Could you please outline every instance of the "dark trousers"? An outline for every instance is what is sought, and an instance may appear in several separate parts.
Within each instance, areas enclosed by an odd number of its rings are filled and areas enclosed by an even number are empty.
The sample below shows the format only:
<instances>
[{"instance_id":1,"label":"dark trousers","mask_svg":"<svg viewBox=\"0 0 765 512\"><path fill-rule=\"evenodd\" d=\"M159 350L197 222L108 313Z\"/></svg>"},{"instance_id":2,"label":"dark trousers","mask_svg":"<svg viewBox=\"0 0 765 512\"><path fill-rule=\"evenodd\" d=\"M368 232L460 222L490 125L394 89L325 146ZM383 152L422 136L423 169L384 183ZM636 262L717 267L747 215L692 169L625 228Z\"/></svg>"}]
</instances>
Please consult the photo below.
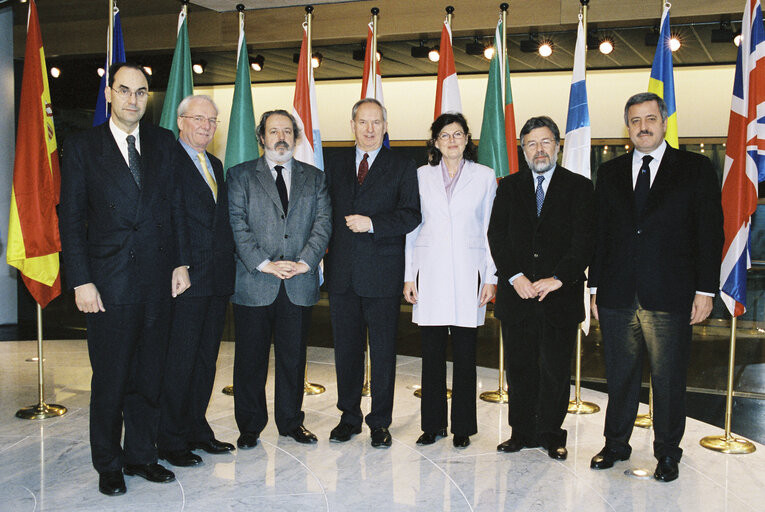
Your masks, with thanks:
<instances>
[{"instance_id":1,"label":"dark trousers","mask_svg":"<svg viewBox=\"0 0 765 512\"><path fill-rule=\"evenodd\" d=\"M159 449L172 451L188 449L190 443L209 441L214 438L214 434L205 416L213 388L217 360L228 302L228 296L187 297L183 294L174 300L171 332L161 397L161 418L157 444Z\"/></svg>"},{"instance_id":2,"label":"dark trousers","mask_svg":"<svg viewBox=\"0 0 765 512\"><path fill-rule=\"evenodd\" d=\"M684 432L686 419L685 408L686 380L692 330L689 324L689 314L684 314L644 310L636 300L632 308L623 309L598 308L604 348L607 383L609 396L604 431L607 446L621 453L630 452L629 442L638 408L641 383L644 350L648 353L653 390L653 404L654 454L658 459L669 456L679 461L683 452L679 445Z\"/></svg>"},{"instance_id":3,"label":"dark trousers","mask_svg":"<svg viewBox=\"0 0 765 512\"><path fill-rule=\"evenodd\" d=\"M275 301L267 306L253 307L234 304L235 334L234 388L235 418L240 432L260 433L267 424L268 416L265 389L267 378L272 334L275 356L275 381L274 414L276 425L280 434L286 434L304 423L302 407L306 358L306 348L302 333L306 307L295 305L289 300L283 282Z\"/></svg>"},{"instance_id":4,"label":"dark trousers","mask_svg":"<svg viewBox=\"0 0 765 512\"><path fill-rule=\"evenodd\" d=\"M145 464L157 462L156 444L160 413L159 399L170 325L171 303L167 301L145 304L123 305L105 304L105 312L86 314L88 349L92 370L90 413L90 439L93 465L98 472L120 471L125 464ZM124 451L121 445L123 423L124 427Z\"/></svg>"},{"instance_id":5,"label":"dark trousers","mask_svg":"<svg viewBox=\"0 0 765 512\"><path fill-rule=\"evenodd\" d=\"M546 447L565 446L567 433L561 427L567 413L570 390L570 364L573 348L575 344L577 324L564 327L555 326L547 321L540 304L536 304L533 314L516 324L510 325L502 321L505 364L509 389L509 408L508 421L512 429L512 436L531 442L535 441Z\"/></svg>"},{"instance_id":6,"label":"dark trousers","mask_svg":"<svg viewBox=\"0 0 765 512\"><path fill-rule=\"evenodd\" d=\"M450 326L420 326L422 342L422 386L421 409L421 427L424 432L435 432L447 426L446 369L446 351L448 340L448 331L451 332L453 355L452 401L451 418L451 433L460 436L469 436L477 433L476 406L476 350L477 328Z\"/></svg>"},{"instance_id":7,"label":"dark trousers","mask_svg":"<svg viewBox=\"0 0 765 512\"><path fill-rule=\"evenodd\" d=\"M337 376L338 394L337 408L342 412L341 421L356 426L361 426L363 418L360 405L364 376L364 354L367 338L364 331L368 329L371 364L371 410L365 421L370 428L389 427L392 420L392 414L395 380L396 346L397 327L400 307L400 300L398 296L377 298L358 296L350 290L343 294L330 294L330 311L335 347L335 363Z\"/></svg>"}]
</instances>

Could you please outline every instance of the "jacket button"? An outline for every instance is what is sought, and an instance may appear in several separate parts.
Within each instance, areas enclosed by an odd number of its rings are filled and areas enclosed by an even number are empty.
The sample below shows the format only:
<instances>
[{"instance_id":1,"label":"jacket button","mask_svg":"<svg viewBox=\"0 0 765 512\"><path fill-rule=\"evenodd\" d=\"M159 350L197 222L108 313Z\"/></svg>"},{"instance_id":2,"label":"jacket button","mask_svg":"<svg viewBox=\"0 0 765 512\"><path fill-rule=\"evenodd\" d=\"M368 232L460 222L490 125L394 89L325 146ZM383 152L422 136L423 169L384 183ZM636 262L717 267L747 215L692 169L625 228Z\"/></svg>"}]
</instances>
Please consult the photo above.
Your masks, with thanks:
<instances>
[{"instance_id":1,"label":"jacket button","mask_svg":"<svg viewBox=\"0 0 765 512\"><path fill-rule=\"evenodd\" d=\"M280 260L283 260L284 258L283 254L282 256L281 254L279 257Z\"/></svg>"},{"instance_id":2,"label":"jacket button","mask_svg":"<svg viewBox=\"0 0 765 512\"><path fill-rule=\"evenodd\" d=\"M287 233L286 235L285 233L284 238L287 239L288 237Z\"/></svg>"},{"instance_id":3,"label":"jacket button","mask_svg":"<svg viewBox=\"0 0 765 512\"><path fill-rule=\"evenodd\" d=\"M136 225L133 227L134 231L138 231L139 230L139 226L137 225Z\"/></svg>"},{"instance_id":4,"label":"jacket button","mask_svg":"<svg viewBox=\"0 0 765 512\"><path fill-rule=\"evenodd\" d=\"M539 256L539 254L538 253L534 253L533 256L534 258L538 258Z\"/></svg>"},{"instance_id":5,"label":"jacket button","mask_svg":"<svg viewBox=\"0 0 765 512\"><path fill-rule=\"evenodd\" d=\"M642 234L642 229L637 229L636 233L639 235Z\"/></svg>"},{"instance_id":6,"label":"jacket button","mask_svg":"<svg viewBox=\"0 0 765 512\"><path fill-rule=\"evenodd\" d=\"M283 220L285 218L283 214L282 213L281 218Z\"/></svg>"}]
</instances>

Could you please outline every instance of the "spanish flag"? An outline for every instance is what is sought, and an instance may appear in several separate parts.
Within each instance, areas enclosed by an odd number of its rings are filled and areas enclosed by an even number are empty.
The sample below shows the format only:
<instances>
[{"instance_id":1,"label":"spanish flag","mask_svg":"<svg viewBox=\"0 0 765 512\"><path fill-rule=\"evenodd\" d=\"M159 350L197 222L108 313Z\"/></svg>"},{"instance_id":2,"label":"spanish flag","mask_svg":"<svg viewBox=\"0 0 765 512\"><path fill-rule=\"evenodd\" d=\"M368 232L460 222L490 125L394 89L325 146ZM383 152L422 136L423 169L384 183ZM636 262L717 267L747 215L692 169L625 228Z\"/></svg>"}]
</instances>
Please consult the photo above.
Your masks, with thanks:
<instances>
[{"instance_id":1,"label":"spanish flag","mask_svg":"<svg viewBox=\"0 0 765 512\"><path fill-rule=\"evenodd\" d=\"M31 0L29 6L27 36L20 102L8 238L7 257L8 264L19 269L26 287L42 308L61 293L59 262L60 242L56 209L59 200L60 178L57 150L45 59L35 1Z\"/></svg>"}]
</instances>

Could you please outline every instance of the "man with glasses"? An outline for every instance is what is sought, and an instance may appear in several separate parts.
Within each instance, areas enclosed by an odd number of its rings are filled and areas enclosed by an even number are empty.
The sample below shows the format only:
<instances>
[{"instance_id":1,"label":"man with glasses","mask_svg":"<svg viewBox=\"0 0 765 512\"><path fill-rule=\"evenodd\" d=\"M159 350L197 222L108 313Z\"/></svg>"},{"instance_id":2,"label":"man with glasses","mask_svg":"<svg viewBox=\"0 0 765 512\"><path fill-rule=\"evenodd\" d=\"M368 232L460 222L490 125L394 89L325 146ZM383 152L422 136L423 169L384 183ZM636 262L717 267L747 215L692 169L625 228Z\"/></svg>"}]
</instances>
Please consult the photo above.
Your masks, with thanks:
<instances>
[{"instance_id":1,"label":"man with glasses","mask_svg":"<svg viewBox=\"0 0 765 512\"><path fill-rule=\"evenodd\" d=\"M206 150L216 132L218 111L211 98L200 95L185 97L178 106L177 183L184 197L188 236L191 248L189 273L193 286L174 301L172 324L161 398L161 419L157 445L159 457L176 466L195 466L203 460L191 449L200 449L211 454L227 453L235 448L232 444L218 441L205 417L213 386L217 360L229 297L234 292L234 243L229 219L227 190L221 161Z\"/></svg>"},{"instance_id":2,"label":"man with glasses","mask_svg":"<svg viewBox=\"0 0 765 512\"><path fill-rule=\"evenodd\" d=\"M594 193L591 181L556 164L560 139L558 127L548 116L529 118L520 132L521 144L528 167L500 181L488 230L489 244L499 275L495 314L502 322L505 362L509 387L509 423L512 428L511 438L497 446L498 451L516 452L524 448L544 447L551 458L561 460L567 459L566 441L567 433L561 427L567 413L570 387L570 362L579 323L584 319L584 271L590 262L594 237Z\"/></svg>"},{"instance_id":3,"label":"man with glasses","mask_svg":"<svg viewBox=\"0 0 765 512\"><path fill-rule=\"evenodd\" d=\"M105 98L111 105L109 122L68 138L63 150L61 198L59 218L65 281L74 290L76 307L86 314L88 350L92 368L90 415L90 439L93 465L99 473L99 491L108 495L123 494L126 490L122 473L140 476L152 482L174 481L174 474L157 463L156 441L160 414L159 398L170 324L172 298L181 295L190 285L187 267L190 262L181 189L176 186L177 144L171 132L141 121L147 107L149 79L142 67L133 64L119 63L111 67ZM121 443L124 424L124 449Z\"/></svg>"}]
</instances>

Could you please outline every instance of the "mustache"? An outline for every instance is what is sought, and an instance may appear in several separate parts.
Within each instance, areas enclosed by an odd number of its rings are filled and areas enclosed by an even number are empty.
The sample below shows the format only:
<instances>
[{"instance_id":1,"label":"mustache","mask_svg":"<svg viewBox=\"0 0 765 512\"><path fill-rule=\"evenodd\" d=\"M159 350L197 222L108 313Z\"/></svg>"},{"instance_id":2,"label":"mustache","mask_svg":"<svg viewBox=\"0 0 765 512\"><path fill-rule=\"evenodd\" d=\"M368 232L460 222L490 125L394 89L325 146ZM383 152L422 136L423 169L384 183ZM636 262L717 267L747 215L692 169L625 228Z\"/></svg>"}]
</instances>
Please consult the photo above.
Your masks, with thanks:
<instances>
[{"instance_id":1,"label":"mustache","mask_svg":"<svg viewBox=\"0 0 765 512\"><path fill-rule=\"evenodd\" d=\"M641 130L638 134L638 136L645 135L647 135L652 136L653 134L654 133L648 130Z\"/></svg>"},{"instance_id":2,"label":"mustache","mask_svg":"<svg viewBox=\"0 0 765 512\"><path fill-rule=\"evenodd\" d=\"M290 146L289 145L286 141L279 141L274 144L274 148L283 147L288 150Z\"/></svg>"}]
</instances>

